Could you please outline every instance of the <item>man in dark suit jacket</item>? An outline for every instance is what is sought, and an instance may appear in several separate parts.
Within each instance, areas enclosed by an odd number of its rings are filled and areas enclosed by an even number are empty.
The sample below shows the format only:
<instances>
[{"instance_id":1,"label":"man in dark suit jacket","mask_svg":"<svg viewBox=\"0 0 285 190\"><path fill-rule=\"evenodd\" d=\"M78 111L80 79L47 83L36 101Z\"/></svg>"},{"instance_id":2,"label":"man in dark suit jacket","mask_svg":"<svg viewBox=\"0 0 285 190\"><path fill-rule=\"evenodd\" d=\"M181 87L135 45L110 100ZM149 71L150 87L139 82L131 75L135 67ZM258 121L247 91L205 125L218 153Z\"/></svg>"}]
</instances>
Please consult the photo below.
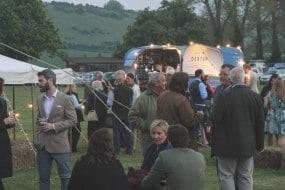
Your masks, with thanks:
<instances>
[{"instance_id":1,"label":"man in dark suit jacket","mask_svg":"<svg viewBox=\"0 0 285 190\"><path fill-rule=\"evenodd\" d=\"M238 67L231 70L230 74L230 78L232 82L232 86L218 97L213 109L213 121L216 125L213 134L213 144L212 148L214 153L217 157L217 168L222 190L235 190L235 185L234 181L236 182L239 189L250 190L253 188L253 182L252 177L254 165L253 162L253 156L256 151L259 152L263 150L264 146L264 124L263 103L260 95L250 90L244 83L244 72L242 68Z\"/></svg>"},{"instance_id":2,"label":"man in dark suit jacket","mask_svg":"<svg viewBox=\"0 0 285 190\"><path fill-rule=\"evenodd\" d=\"M70 176L70 170L69 166L70 162L70 147L68 139L68 129L76 125L77 119L73 102L71 98L58 90L56 86L56 76L54 72L48 69L38 73L39 88L42 93L37 99L38 113L36 125L36 135L34 139L34 145L37 150L37 163L40 181L40 190L50 190L50 173L53 159L56 161L59 175L61 179L61 190L66 190ZM41 121L46 118L45 122Z\"/></svg>"}]
</instances>

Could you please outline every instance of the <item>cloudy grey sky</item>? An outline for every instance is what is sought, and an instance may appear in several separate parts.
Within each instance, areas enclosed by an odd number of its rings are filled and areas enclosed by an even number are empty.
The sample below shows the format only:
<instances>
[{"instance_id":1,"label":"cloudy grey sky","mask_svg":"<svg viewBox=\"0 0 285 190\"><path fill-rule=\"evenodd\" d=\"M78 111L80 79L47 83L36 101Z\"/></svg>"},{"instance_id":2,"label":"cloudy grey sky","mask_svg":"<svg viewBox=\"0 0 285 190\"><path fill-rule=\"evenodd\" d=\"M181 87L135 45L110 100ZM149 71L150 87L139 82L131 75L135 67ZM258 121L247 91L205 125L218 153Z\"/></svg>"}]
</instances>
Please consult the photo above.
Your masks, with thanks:
<instances>
[{"instance_id":1,"label":"cloudy grey sky","mask_svg":"<svg viewBox=\"0 0 285 190\"><path fill-rule=\"evenodd\" d=\"M156 9L160 6L160 2L163 0L116 0L118 1L123 5L125 9L139 10L143 10L143 9L148 7L152 10ZM110 0L42 0L45 2L50 2L54 1L63 2L67 2L77 4L81 4L85 5L87 3L96 6L102 7Z\"/></svg>"}]
</instances>

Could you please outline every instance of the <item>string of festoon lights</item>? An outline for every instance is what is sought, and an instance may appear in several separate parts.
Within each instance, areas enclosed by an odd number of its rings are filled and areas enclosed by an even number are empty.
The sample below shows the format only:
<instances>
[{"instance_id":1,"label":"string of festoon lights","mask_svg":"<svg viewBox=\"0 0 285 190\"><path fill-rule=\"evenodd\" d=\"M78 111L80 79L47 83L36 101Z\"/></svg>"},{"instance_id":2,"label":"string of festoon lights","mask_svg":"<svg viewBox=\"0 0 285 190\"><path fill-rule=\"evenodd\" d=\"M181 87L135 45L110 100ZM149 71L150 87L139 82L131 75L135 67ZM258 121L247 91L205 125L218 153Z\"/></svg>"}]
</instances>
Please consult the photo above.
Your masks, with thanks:
<instances>
[{"instance_id":1,"label":"string of festoon lights","mask_svg":"<svg viewBox=\"0 0 285 190\"><path fill-rule=\"evenodd\" d=\"M6 101L8 106L8 110L10 110L9 112L9 116L14 115L15 119L16 119L16 123L19 128L20 132L22 132L24 135L25 139L28 143L30 147L30 151L31 149L36 155L36 152L32 144L32 141L30 140L28 135L24 129L22 123L20 121L19 117L19 113L16 113L13 109L11 103L11 102L8 98L4 90L3 93L3 97Z\"/></svg>"},{"instance_id":2,"label":"string of festoon lights","mask_svg":"<svg viewBox=\"0 0 285 190\"><path fill-rule=\"evenodd\" d=\"M93 93L96 98L108 109L109 107L95 92L91 86L91 85L84 83L83 79L79 79L73 76L74 75L70 73L61 68L51 64L43 60L37 58L19 50L4 43L0 42L0 46L1 45L16 52L26 56L42 63L51 67L52 68L58 69L64 72L68 75L72 77L74 79L81 82L87 87L89 91ZM109 110L113 117L117 119L120 123L133 137L139 141L141 140L133 133L131 129L129 129L127 125L111 110ZM23 128L21 123L20 130L22 132L23 132L26 138L26 139L34 152L36 152L35 151L31 142L29 139L27 134ZM85 141L87 144L88 142L88 140L82 132L75 126L76 129ZM126 109L130 109L130 108L120 102L113 99L112 101L126 108ZM107 97L109 96L99 91L96 92L98 92ZM17 121L18 123L18 118Z\"/></svg>"}]
</instances>

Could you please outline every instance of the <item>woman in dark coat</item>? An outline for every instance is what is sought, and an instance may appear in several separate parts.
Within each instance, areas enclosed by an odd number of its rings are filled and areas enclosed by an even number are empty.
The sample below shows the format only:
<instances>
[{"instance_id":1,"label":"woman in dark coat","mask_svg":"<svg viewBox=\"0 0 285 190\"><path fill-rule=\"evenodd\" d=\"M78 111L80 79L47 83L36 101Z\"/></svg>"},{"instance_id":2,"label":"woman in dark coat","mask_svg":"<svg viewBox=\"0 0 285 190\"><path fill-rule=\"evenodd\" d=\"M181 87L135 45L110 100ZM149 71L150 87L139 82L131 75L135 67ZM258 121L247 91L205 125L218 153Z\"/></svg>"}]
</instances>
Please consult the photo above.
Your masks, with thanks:
<instances>
[{"instance_id":1,"label":"woman in dark coat","mask_svg":"<svg viewBox=\"0 0 285 190\"><path fill-rule=\"evenodd\" d=\"M12 177L12 160L11 149L11 145L7 129L13 127L15 123L15 119L14 115L8 116L7 110L7 106L6 101L2 98L0 98L0 190L4 190L4 187L2 182L2 178ZM0 95L2 95L4 83L4 79L0 78Z\"/></svg>"},{"instance_id":2,"label":"woman in dark coat","mask_svg":"<svg viewBox=\"0 0 285 190\"><path fill-rule=\"evenodd\" d=\"M119 160L117 160L114 151L112 140L112 136L107 128L103 128L97 130L91 135L88 146L86 155L84 155L76 162L72 172L68 187L68 190L129 190L127 178L123 167Z\"/></svg>"},{"instance_id":3,"label":"woman in dark coat","mask_svg":"<svg viewBox=\"0 0 285 190\"><path fill-rule=\"evenodd\" d=\"M143 169L149 172L154 163L158 156L161 151L166 150L171 148L171 146L168 141L167 138L167 131L169 126L167 122L163 120L158 119L153 121L150 127L150 134L153 142L148 148L144 156L143 165L142 163L141 169Z\"/></svg>"},{"instance_id":4,"label":"woman in dark coat","mask_svg":"<svg viewBox=\"0 0 285 190\"><path fill-rule=\"evenodd\" d=\"M87 98L86 107L88 111L93 110L95 110L97 114L98 118L98 121L88 121L88 126L87 133L88 139L90 138L94 131L95 131L101 128L105 127L105 122L107 115L107 106L106 108L107 95L104 94L103 90L103 86L101 81L97 80L92 82L92 89L95 91L91 92L90 90L88 97Z\"/></svg>"},{"instance_id":5,"label":"woman in dark coat","mask_svg":"<svg viewBox=\"0 0 285 190\"><path fill-rule=\"evenodd\" d=\"M83 117L82 108L81 108L85 101L80 102L77 92L77 88L76 84L72 84L68 86L66 92L67 95L71 96L73 101L77 117L77 121L76 126L72 127L71 134L71 142L72 152L77 152L77 146L79 139L81 131L81 129L80 122L84 121Z\"/></svg>"}]
</instances>

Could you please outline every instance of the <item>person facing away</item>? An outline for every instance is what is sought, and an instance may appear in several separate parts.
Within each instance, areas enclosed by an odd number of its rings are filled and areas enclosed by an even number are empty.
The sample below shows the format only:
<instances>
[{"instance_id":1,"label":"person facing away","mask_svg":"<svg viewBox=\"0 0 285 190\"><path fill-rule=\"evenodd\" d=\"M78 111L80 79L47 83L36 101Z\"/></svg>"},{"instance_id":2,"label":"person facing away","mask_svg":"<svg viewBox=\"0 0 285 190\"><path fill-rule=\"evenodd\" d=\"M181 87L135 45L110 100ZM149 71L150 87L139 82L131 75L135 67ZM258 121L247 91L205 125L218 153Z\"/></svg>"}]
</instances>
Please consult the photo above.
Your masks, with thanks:
<instances>
[{"instance_id":1,"label":"person facing away","mask_svg":"<svg viewBox=\"0 0 285 190\"><path fill-rule=\"evenodd\" d=\"M216 104L214 105L212 117L215 124L215 129L213 132L213 141L212 148L217 160L217 171L222 190L236 190L236 184L239 190L253 190L253 181L252 177L254 166L253 156L257 150L258 153L264 149L264 120L263 105L261 96L248 88L244 83L244 70L240 67L236 67L230 71L230 77L232 84L230 88L218 96Z\"/></svg>"},{"instance_id":2,"label":"person facing away","mask_svg":"<svg viewBox=\"0 0 285 190\"><path fill-rule=\"evenodd\" d=\"M259 81L257 73L253 72L251 69L250 65L246 64L243 65L243 66L245 74L245 82L246 86L247 86L252 90L257 93L259 93L259 91L258 87L260 82Z\"/></svg>"},{"instance_id":3,"label":"person facing away","mask_svg":"<svg viewBox=\"0 0 285 190\"><path fill-rule=\"evenodd\" d=\"M80 102L77 92L77 85L75 84L70 84L72 85L68 85L66 92L67 95L71 96L73 101L76 113L77 119L77 121L76 126L72 127L71 132L71 138L72 152L77 152L77 146L80 135L81 129L80 122L84 121L83 116L82 109L82 105L86 102L84 101Z\"/></svg>"},{"instance_id":4,"label":"person facing away","mask_svg":"<svg viewBox=\"0 0 285 190\"><path fill-rule=\"evenodd\" d=\"M144 155L148 147L152 144L152 140L150 134L150 127L153 120L157 119L157 99L162 92L166 89L166 80L165 75L161 72L154 72L150 74L150 75L147 88L138 98L135 102L133 106L131 108L128 117L130 124L135 128L139 129L141 133L141 147L143 155Z\"/></svg>"},{"instance_id":5,"label":"person facing away","mask_svg":"<svg viewBox=\"0 0 285 190\"><path fill-rule=\"evenodd\" d=\"M167 135L169 141L172 147L171 149L165 150L160 152L154 164L148 174L144 178L141 184L142 189L150 189L160 182L161 177L165 177L166 181L165 190L203 190L205 181L205 171L206 167L205 160L202 154L188 148L189 142L190 141L188 131L185 127L179 124L177 124L169 127Z\"/></svg>"},{"instance_id":6,"label":"person facing away","mask_svg":"<svg viewBox=\"0 0 285 190\"><path fill-rule=\"evenodd\" d=\"M90 138L94 131L95 131L101 128L105 127L105 122L107 115L107 109L106 105L107 97L103 90L104 90L103 86L101 81L97 80L94 80L91 85L92 91L90 90L88 95L87 97L86 106L86 110L90 111L91 110L95 110L97 114L98 118L98 120L96 121L88 121L87 133L88 139Z\"/></svg>"},{"instance_id":7,"label":"person facing away","mask_svg":"<svg viewBox=\"0 0 285 190\"><path fill-rule=\"evenodd\" d=\"M175 69L171 66L167 66L165 73L167 83L167 87L168 89L168 85L170 84L170 81L172 77L175 72Z\"/></svg>"},{"instance_id":8,"label":"person facing away","mask_svg":"<svg viewBox=\"0 0 285 190\"><path fill-rule=\"evenodd\" d=\"M87 99L88 94L89 95L91 88L92 90L91 86L93 82L97 80L101 82L102 83L103 91L106 95L108 92L107 84L106 82L103 78L103 74L104 76L103 72L99 71L95 71L93 75L93 77L89 84L86 85L84 89L84 99Z\"/></svg>"},{"instance_id":9,"label":"person facing away","mask_svg":"<svg viewBox=\"0 0 285 190\"><path fill-rule=\"evenodd\" d=\"M133 150L133 140L131 132L132 130L132 125L129 125L128 117L129 111L129 110L132 104L133 94L133 90L130 88L126 86L125 81L126 80L125 73L123 70L119 70L115 72L115 79L117 84L114 89L109 89L107 104L112 107L112 110L114 113L119 118L113 117L113 137L115 152L117 154L119 154L120 150L121 142L120 143L121 138L120 136L122 132L124 136L125 134L126 140L125 139L126 148L126 153L128 154L132 154Z\"/></svg>"},{"instance_id":10,"label":"person facing away","mask_svg":"<svg viewBox=\"0 0 285 190\"><path fill-rule=\"evenodd\" d=\"M52 70L46 69L38 73L38 79L40 91L42 93L37 100L37 109L38 111L36 125L36 129L34 141L34 145L37 151L37 166L39 174L39 186L40 190L50 190L50 176L52 163L54 159L57 164L58 171L61 181L61 190L66 190L70 176L70 146L68 138L68 130L76 125L77 119L75 110L72 98L58 90L56 84L56 75Z\"/></svg>"},{"instance_id":11,"label":"person facing away","mask_svg":"<svg viewBox=\"0 0 285 190\"><path fill-rule=\"evenodd\" d=\"M86 154L82 156L75 164L72 173L70 181L68 186L68 190L129 190L127 178L123 167L119 160L115 157L114 149L112 143L112 136L110 132L106 128L102 128L95 131L90 137L88 145Z\"/></svg>"},{"instance_id":12,"label":"person facing away","mask_svg":"<svg viewBox=\"0 0 285 190\"><path fill-rule=\"evenodd\" d=\"M172 77L169 85L169 89L165 91L158 97L157 102L157 118L165 120L170 125L181 124L187 128L189 133L190 141L189 148L196 150L198 150L197 142L195 134L195 127L199 121L199 119L203 117L203 113L199 112L195 113L192 108L191 104L185 95L188 88L188 74L184 72L176 72Z\"/></svg>"},{"instance_id":13,"label":"person facing away","mask_svg":"<svg viewBox=\"0 0 285 190\"><path fill-rule=\"evenodd\" d=\"M11 145L9 135L7 131L7 129L11 128L15 125L16 119L13 113L8 114L7 108L7 104L5 99L1 97L0 100L0 190L4 190L4 186L2 182L3 177L4 178L11 177L13 173L12 160L12 156ZM0 95L2 95L4 88L4 79L0 77Z\"/></svg>"}]
</instances>

